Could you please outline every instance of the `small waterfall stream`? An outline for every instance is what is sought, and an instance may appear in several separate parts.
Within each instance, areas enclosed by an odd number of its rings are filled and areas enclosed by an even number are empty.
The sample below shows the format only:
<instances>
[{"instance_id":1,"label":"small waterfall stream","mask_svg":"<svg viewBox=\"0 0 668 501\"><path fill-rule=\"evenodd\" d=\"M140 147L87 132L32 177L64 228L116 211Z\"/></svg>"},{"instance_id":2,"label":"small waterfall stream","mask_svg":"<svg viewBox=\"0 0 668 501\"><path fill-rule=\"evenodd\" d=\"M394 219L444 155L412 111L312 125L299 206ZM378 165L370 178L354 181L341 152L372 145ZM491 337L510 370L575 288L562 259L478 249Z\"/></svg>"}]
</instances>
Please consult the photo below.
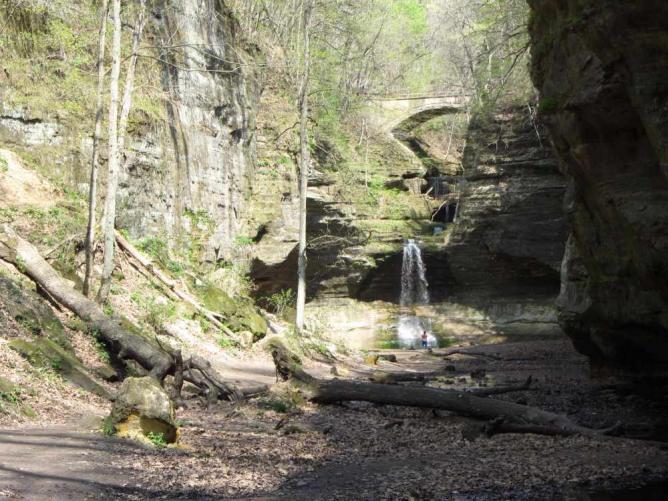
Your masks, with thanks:
<instances>
[{"instance_id":1,"label":"small waterfall stream","mask_svg":"<svg viewBox=\"0 0 668 501\"><path fill-rule=\"evenodd\" d=\"M397 338L401 347L412 348L420 347L422 332L427 330L428 346L432 347L437 346L437 341L431 332L431 327L426 320L415 315L415 306L429 303L428 283L426 279L426 269L420 248L414 240L410 239L404 244L401 278L401 292L400 299L401 311L397 328Z\"/></svg>"}]
</instances>

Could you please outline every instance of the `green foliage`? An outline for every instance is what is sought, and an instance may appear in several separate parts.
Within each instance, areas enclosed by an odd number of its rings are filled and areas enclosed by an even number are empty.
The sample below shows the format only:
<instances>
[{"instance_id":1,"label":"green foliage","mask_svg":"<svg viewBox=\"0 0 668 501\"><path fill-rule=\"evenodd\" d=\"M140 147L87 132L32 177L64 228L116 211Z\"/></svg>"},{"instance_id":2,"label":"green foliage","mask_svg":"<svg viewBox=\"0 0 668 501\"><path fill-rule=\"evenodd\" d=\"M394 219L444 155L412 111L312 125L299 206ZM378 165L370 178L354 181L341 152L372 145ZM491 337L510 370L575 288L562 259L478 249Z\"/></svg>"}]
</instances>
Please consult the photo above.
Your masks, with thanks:
<instances>
[{"instance_id":1,"label":"green foliage","mask_svg":"<svg viewBox=\"0 0 668 501\"><path fill-rule=\"evenodd\" d=\"M149 441L155 446L159 448L165 447L167 444L165 437L163 433L155 432L151 431L146 435Z\"/></svg>"},{"instance_id":2,"label":"green foliage","mask_svg":"<svg viewBox=\"0 0 668 501\"><path fill-rule=\"evenodd\" d=\"M161 262L164 260L168 259L168 249L166 239L159 237L146 237L138 242L138 248L145 253L154 259Z\"/></svg>"},{"instance_id":3,"label":"green foliage","mask_svg":"<svg viewBox=\"0 0 668 501\"><path fill-rule=\"evenodd\" d=\"M153 237L146 237L139 241L137 245L138 249L148 255L162 267L171 273L177 276L181 276L186 270L186 265L178 260L172 259L168 246L166 237L151 236Z\"/></svg>"},{"instance_id":4,"label":"green foliage","mask_svg":"<svg viewBox=\"0 0 668 501\"><path fill-rule=\"evenodd\" d=\"M234 348L238 347L238 344L233 340L226 336L222 336L218 338L218 344L221 348L225 349Z\"/></svg>"},{"instance_id":5,"label":"green foliage","mask_svg":"<svg viewBox=\"0 0 668 501\"><path fill-rule=\"evenodd\" d=\"M158 332L162 331L166 322L176 317L177 313L177 309L176 304L172 301L162 297L156 298L134 290L130 295L130 299L143 311L142 320L145 324L151 327L154 331Z\"/></svg>"},{"instance_id":6,"label":"green foliage","mask_svg":"<svg viewBox=\"0 0 668 501\"><path fill-rule=\"evenodd\" d=\"M111 361L111 356L108 350L106 345L103 341L100 334L99 329L94 328L89 331L92 336L94 345L99 357L104 363L109 364Z\"/></svg>"},{"instance_id":7,"label":"green foliage","mask_svg":"<svg viewBox=\"0 0 668 501\"><path fill-rule=\"evenodd\" d=\"M4 174L4 173L8 172L9 168L8 167L8 163L6 159L2 157L0 157L0 174Z\"/></svg>"},{"instance_id":8,"label":"green foliage","mask_svg":"<svg viewBox=\"0 0 668 501\"><path fill-rule=\"evenodd\" d=\"M102 361L107 364L111 363L111 358L110 354L105 345L102 341L96 338L94 341L94 345L99 356Z\"/></svg>"},{"instance_id":9,"label":"green foliage","mask_svg":"<svg viewBox=\"0 0 668 501\"><path fill-rule=\"evenodd\" d=\"M238 234L235 238L235 243L238 245L250 245L254 243L254 239L251 237L239 235Z\"/></svg>"},{"instance_id":10,"label":"green foliage","mask_svg":"<svg viewBox=\"0 0 668 501\"><path fill-rule=\"evenodd\" d=\"M271 311L275 312L278 316L282 316L288 308L294 307L296 303L296 295L293 289L289 288L287 289L283 289L265 298L265 301Z\"/></svg>"},{"instance_id":11,"label":"green foliage","mask_svg":"<svg viewBox=\"0 0 668 501\"><path fill-rule=\"evenodd\" d=\"M547 114L552 113L556 111L560 107L560 103L558 99L553 97L542 97L539 101L538 106L539 112Z\"/></svg>"},{"instance_id":12,"label":"green foliage","mask_svg":"<svg viewBox=\"0 0 668 501\"><path fill-rule=\"evenodd\" d=\"M386 340L381 340L376 343L376 346L380 349L398 349L402 347L397 339L388 339Z\"/></svg>"},{"instance_id":13,"label":"green foliage","mask_svg":"<svg viewBox=\"0 0 668 501\"><path fill-rule=\"evenodd\" d=\"M111 417L107 416L108 417L104 418L101 424L101 432L106 436L111 436L115 435L116 431L116 428Z\"/></svg>"},{"instance_id":14,"label":"green foliage","mask_svg":"<svg viewBox=\"0 0 668 501\"><path fill-rule=\"evenodd\" d=\"M0 391L0 399L11 404L16 405L20 404L22 400L20 390L16 388L6 391Z\"/></svg>"},{"instance_id":15,"label":"green foliage","mask_svg":"<svg viewBox=\"0 0 668 501\"><path fill-rule=\"evenodd\" d=\"M15 261L16 261L16 265L18 269L21 273L25 273L26 271L26 265L25 261L22 257L17 255Z\"/></svg>"},{"instance_id":16,"label":"green foliage","mask_svg":"<svg viewBox=\"0 0 668 501\"><path fill-rule=\"evenodd\" d=\"M146 305L148 306L144 321L157 331L161 331L165 323L176 316L176 307L174 303L170 301L164 303L160 303L155 301L151 301Z\"/></svg>"},{"instance_id":17,"label":"green foliage","mask_svg":"<svg viewBox=\"0 0 668 501\"><path fill-rule=\"evenodd\" d=\"M51 368L57 372L60 372L62 368L63 364L63 360L60 356L55 356L50 360Z\"/></svg>"},{"instance_id":18,"label":"green foliage","mask_svg":"<svg viewBox=\"0 0 668 501\"><path fill-rule=\"evenodd\" d=\"M421 35L427 32L428 28L427 15L427 10L425 4L418 0L396 0L391 3L390 14L395 22L400 22L412 35Z\"/></svg>"}]
</instances>

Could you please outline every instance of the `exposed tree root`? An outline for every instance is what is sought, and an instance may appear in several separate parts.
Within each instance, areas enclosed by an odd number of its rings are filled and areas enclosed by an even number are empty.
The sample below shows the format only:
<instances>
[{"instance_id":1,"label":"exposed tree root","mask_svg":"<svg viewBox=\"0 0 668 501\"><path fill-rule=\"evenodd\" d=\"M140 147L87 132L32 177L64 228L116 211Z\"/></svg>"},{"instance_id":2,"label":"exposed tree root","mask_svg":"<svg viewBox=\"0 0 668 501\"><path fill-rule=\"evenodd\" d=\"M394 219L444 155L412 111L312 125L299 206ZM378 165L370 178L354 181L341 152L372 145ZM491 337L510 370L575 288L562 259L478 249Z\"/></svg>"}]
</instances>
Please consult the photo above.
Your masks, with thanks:
<instances>
[{"instance_id":1,"label":"exposed tree root","mask_svg":"<svg viewBox=\"0 0 668 501\"><path fill-rule=\"evenodd\" d=\"M221 398L238 399L245 393L258 393L262 388L252 388L242 391L231 382L225 381L211 366L208 361L196 356L183 361L179 353L172 353L153 339L140 333L125 319L115 316L107 316L95 301L91 300L73 288L44 260L35 247L19 236L8 224L0 226L0 258L14 266L30 278L56 301L88 323L113 354L122 360L133 360L162 384L167 375L174 375L178 386L181 372L184 379L194 384L212 398Z\"/></svg>"}]
</instances>

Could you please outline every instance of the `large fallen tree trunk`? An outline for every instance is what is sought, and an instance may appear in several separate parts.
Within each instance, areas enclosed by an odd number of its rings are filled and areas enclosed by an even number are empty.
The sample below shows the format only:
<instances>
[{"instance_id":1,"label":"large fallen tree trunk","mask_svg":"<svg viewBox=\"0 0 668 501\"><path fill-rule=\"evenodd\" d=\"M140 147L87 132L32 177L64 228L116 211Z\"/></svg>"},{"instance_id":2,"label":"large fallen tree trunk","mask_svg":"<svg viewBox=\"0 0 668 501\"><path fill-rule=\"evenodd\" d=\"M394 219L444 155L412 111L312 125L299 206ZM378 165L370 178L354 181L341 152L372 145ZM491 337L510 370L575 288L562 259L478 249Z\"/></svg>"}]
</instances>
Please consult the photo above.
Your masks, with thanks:
<instances>
[{"instance_id":1,"label":"large fallen tree trunk","mask_svg":"<svg viewBox=\"0 0 668 501\"><path fill-rule=\"evenodd\" d=\"M74 313L90 325L102 342L106 344L112 354L123 360L133 360L146 370L150 376L163 383L166 375L176 375L177 361L176 353L172 353L152 339L135 332L124 318L106 315L98 304L71 287L43 258L34 246L19 236L8 224L0 226L0 258L14 266L30 278L56 301ZM234 383L225 381L211 366L207 361L197 357L192 357L183 363L183 378L197 386L205 392L220 397L235 399L244 393ZM256 393L260 390L254 387L251 393Z\"/></svg>"},{"instance_id":2,"label":"large fallen tree trunk","mask_svg":"<svg viewBox=\"0 0 668 501\"><path fill-rule=\"evenodd\" d=\"M381 404L418 407L445 410L468 416L489 420L503 416L506 423L541 426L541 430L554 429L556 434L562 435L571 434L596 435L608 430L599 431L579 426L566 416L549 412L533 407L479 396L463 391L446 390L428 387L392 385L338 379L326 380L317 379L305 372L302 368L300 358L290 351L277 340L272 342L272 354L276 368L277 376L285 380L294 379L303 383L305 392L310 400L317 403L336 403L344 401L366 401Z\"/></svg>"}]
</instances>

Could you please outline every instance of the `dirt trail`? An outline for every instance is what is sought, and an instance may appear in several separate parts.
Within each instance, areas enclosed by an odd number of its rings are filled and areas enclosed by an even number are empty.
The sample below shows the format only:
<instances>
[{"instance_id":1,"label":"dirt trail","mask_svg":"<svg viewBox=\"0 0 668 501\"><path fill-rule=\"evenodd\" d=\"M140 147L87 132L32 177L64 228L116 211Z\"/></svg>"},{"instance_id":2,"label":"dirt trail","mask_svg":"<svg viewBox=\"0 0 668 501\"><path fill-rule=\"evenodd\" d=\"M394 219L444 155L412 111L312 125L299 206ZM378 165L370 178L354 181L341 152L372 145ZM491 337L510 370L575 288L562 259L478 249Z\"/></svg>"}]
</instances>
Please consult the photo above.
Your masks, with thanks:
<instances>
[{"instance_id":1,"label":"dirt trail","mask_svg":"<svg viewBox=\"0 0 668 501\"><path fill-rule=\"evenodd\" d=\"M69 428L0 430L0 499L51 500L122 500L165 499L175 500L264 499L352 500L357 499L443 499L448 500L551 499L571 488L587 490L600 485L634 485L668 477L668 451L635 441L613 442L581 437L558 438L527 435L502 435L491 438L469 438L467 429L476 422L423 409L397 408L360 403L321 407L306 403L293 408L276 393L239 404L221 402L206 410L194 396L178 414L183 423L180 448L154 449ZM600 427L613 418L629 423L664 416L664 406L611 390L589 380L586 362L564 340L476 347L500 359L460 356L447 359L424 352L396 352L399 364L380 362L378 370L432 370L453 364L442 383L446 387L476 384L508 384L521 382L530 374L535 377L537 390L500 396L575 416L580 423ZM486 372L482 380L470 376Z\"/></svg>"},{"instance_id":2,"label":"dirt trail","mask_svg":"<svg viewBox=\"0 0 668 501\"><path fill-rule=\"evenodd\" d=\"M42 501L61 500L98 500L117 499L122 496L155 496L156 492L132 483L115 464L124 455L138 452L142 446L92 433L80 432L68 427L47 428L29 428L17 430L0 429L0 498Z\"/></svg>"}]
</instances>

